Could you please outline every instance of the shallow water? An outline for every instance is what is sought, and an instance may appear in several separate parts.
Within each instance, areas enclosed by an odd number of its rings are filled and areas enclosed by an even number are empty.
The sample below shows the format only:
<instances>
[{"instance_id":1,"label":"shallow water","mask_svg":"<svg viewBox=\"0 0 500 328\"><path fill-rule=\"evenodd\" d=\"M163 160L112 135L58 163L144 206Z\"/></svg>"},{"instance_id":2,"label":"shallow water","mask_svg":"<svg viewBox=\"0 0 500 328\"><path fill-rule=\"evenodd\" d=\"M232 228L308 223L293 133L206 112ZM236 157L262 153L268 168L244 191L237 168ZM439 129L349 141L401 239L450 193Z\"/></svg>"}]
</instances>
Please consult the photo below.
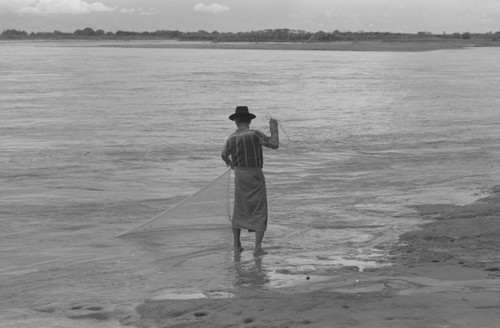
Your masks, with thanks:
<instances>
[{"instance_id":1,"label":"shallow water","mask_svg":"<svg viewBox=\"0 0 500 328\"><path fill-rule=\"evenodd\" d=\"M134 303L144 298L229 297L254 288L273 288L297 283L306 275L334 274L337 268L356 265L361 269L390 264L385 256L389 246L397 240L397 236L422 222L410 206L423 203L470 203L500 181L499 83L498 48L451 50L420 53L154 49L104 47L82 47L83 43L0 43L0 129L2 137L0 164L0 253L0 314L11 327L21 327L19 309L51 305L61 314L82 303L109 306ZM263 244L270 254L255 260L251 254L253 235L244 232L242 258L233 258L231 231L223 229L163 232L143 238L112 238L117 234L145 221L203 187L226 169L218 155L223 143L234 127L227 117L238 105L245 104L259 117L251 125L268 133L266 114L281 120L281 148L265 151L265 172L268 186L270 225Z\"/></svg>"}]
</instances>

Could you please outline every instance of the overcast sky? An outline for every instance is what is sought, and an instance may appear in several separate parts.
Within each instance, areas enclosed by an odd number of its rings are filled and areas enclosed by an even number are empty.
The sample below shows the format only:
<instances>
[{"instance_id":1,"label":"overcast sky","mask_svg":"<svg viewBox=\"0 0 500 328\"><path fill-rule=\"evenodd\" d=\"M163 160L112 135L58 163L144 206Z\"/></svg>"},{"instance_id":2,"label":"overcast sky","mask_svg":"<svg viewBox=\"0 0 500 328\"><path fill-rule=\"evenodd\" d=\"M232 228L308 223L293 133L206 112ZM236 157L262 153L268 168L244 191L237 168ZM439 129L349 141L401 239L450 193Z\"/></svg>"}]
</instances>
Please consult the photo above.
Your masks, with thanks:
<instances>
[{"instance_id":1,"label":"overcast sky","mask_svg":"<svg viewBox=\"0 0 500 328\"><path fill-rule=\"evenodd\" d=\"M226 32L232 32L284 28L304 30L311 32L321 31L357 31L404 32L415 33L421 31L426 31L435 33L492 32L500 31L500 0L207 0L10 0L0 0L0 31L11 29L23 30L29 32L51 32L55 30L70 32L87 27L115 32L119 30L132 31L180 30L185 32L198 30Z\"/></svg>"}]
</instances>

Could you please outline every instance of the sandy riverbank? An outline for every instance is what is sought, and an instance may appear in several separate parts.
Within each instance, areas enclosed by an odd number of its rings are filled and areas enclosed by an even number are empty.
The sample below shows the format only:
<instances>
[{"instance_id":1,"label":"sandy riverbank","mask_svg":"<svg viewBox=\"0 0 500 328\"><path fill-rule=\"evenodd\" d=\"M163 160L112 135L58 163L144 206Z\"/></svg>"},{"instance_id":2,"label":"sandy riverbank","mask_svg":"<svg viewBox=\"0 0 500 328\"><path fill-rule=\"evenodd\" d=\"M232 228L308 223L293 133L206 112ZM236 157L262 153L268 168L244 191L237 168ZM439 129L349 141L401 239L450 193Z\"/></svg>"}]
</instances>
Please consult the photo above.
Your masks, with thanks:
<instances>
[{"instance_id":1,"label":"sandy riverbank","mask_svg":"<svg viewBox=\"0 0 500 328\"><path fill-rule=\"evenodd\" d=\"M214 42L192 41L154 40L83 40L75 39L53 40L0 40L0 43L24 43L47 44L71 47L103 47L126 48L147 48L170 49L208 49L249 50L288 50L331 51L370 51L375 52L379 51L392 52L419 52L452 49L460 49L478 47L500 47L500 41L455 40L435 41L403 41L399 40L391 41L383 41L379 40L367 41L312 42Z\"/></svg>"},{"instance_id":2,"label":"sandy riverbank","mask_svg":"<svg viewBox=\"0 0 500 328\"><path fill-rule=\"evenodd\" d=\"M129 41L106 41L89 43L89 45L107 47L148 48L201 49L232 49L261 50L307 50L330 51L394 51L409 52L428 51L450 49L459 49L471 47L493 47L500 46L500 42L487 42L459 40L446 41L442 42L434 41L382 41L338 42L308 42L304 43L296 42L266 42L260 43L238 42L217 43L207 42L184 42L135 40ZM81 45L85 46L87 44L83 43Z\"/></svg>"},{"instance_id":3,"label":"sandy riverbank","mask_svg":"<svg viewBox=\"0 0 500 328\"><path fill-rule=\"evenodd\" d=\"M141 327L371 327L437 327L498 327L500 315L500 187L492 189L491 195L466 206L442 205L425 205L417 207L423 217L432 221L424 225L422 230L404 234L389 252L394 265L359 273L354 267L327 277L313 273L298 286L269 290L247 290L245 294L230 298L174 300L147 300L135 306L136 313L124 312L121 316L121 323Z\"/></svg>"}]
</instances>

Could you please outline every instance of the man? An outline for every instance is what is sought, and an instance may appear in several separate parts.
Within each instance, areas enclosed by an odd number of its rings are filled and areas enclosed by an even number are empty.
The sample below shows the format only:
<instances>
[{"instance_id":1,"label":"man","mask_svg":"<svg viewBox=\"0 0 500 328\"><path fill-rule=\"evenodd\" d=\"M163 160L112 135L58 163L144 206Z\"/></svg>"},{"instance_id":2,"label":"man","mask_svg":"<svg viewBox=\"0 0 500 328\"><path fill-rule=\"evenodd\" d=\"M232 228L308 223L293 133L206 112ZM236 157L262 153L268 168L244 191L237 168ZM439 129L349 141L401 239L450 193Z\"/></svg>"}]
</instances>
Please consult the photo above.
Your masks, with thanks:
<instances>
[{"instance_id":1,"label":"man","mask_svg":"<svg viewBox=\"0 0 500 328\"><path fill-rule=\"evenodd\" d=\"M278 123L274 118L269 121L271 134L270 138L260 131L250 129L250 123L256 116L250 113L247 106L238 106L229 118L236 123L237 130L229 136L222 151L221 156L227 166L235 170L235 187L234 206L232 222L235 253L243 250L240 240L241 228L256 232L254 256L258 256L268 254L262 248L261 244L267 227L268 212L267 207L267 199L265 179L262 171L263 161L262 146L274 149L279 148Z\"/></svg>"}]
</instances>

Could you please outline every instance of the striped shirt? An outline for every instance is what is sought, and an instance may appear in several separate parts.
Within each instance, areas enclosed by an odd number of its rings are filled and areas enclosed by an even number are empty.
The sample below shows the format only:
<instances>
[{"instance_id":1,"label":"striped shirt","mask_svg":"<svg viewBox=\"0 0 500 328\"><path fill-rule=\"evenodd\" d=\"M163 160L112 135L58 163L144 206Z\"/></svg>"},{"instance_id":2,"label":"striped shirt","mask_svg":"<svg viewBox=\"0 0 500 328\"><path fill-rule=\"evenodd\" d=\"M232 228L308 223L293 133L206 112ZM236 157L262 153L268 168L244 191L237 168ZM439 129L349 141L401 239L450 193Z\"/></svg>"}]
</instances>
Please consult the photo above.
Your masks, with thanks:
<instances>
[{"instance_id":1,"label":"striped shirt","mask_svg":"<svg viewBox=\"0 0 500 328\"><path fill-rule=\"evenodd\" d=\"M221 156L224 161L229 165L231 164L236 167L263 167L263 159L262 146L270 148L278 148L278 144L274 144L270 137L267 136L263 133L257 130L246 130L238 130L229 136L223 149Z\"/></svg>"}]
</instances>

